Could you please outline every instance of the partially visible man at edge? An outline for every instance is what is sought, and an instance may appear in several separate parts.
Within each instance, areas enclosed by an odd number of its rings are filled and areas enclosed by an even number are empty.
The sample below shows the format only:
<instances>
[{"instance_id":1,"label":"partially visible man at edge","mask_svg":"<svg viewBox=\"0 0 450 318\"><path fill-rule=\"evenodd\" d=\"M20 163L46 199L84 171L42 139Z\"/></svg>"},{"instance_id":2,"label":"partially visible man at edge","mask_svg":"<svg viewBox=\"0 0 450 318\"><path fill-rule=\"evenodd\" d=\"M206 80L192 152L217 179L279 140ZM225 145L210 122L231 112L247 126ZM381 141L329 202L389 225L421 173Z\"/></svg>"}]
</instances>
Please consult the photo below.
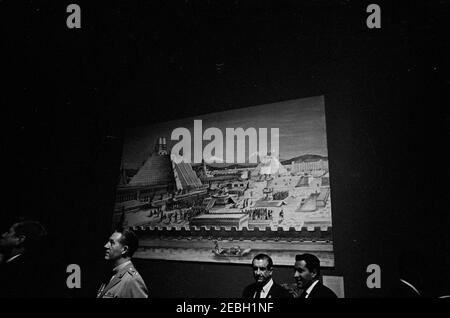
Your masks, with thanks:
<instances>
[{"instance_id":1,"label":"partially visible man at edge","mask_svg":"<svg viewBox=\"0 0 450 318\"><path fill-rule=\"evenodd\" d=\"M14 298L37 297L44 297L49 295L49 285L48 273L44 272L44 267L49 265L45 263L47 260L45 256L46 247L44 243L47 233L42 224L36 221L28 220L22 220L13 224L7 231L3 233L0 239L0 252L2 255L0 265L0 297Z\"/></svg>"}]
</instances>

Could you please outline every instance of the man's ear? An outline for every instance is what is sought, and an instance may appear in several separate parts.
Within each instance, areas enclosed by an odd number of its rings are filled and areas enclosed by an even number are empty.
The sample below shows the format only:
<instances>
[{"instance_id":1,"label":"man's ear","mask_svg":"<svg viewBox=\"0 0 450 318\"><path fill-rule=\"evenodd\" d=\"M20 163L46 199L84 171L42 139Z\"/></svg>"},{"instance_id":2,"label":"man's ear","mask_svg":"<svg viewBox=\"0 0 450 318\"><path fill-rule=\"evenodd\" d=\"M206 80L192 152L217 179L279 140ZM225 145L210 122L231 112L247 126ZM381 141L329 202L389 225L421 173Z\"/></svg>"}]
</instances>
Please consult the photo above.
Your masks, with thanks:
<instances>
[{"instance_id":1,"label":"man's ear","mask_svg":"<svg viewBox=\"0 0 450 318\"><path fill-rule=\"evenodd\" d=\"M312 278L316 278L317 276L317 271L315 268L311 273Z\"/></svg>"},{"instance_id":2,"label":"man's ear","mask_svg":"<svg viewBox=\"0 0 450 318\"><path fill-rule=\"evenodd\" d=\"M21 235L17 236L18 245L19 244L24 244L22 243L26 240L26 236L24 235Z\"/></svg>"},{"instance_id":3,"label":"man's ear","mask_svg":"<svg viewBox=\"0 0 450 318\"><path fill-rule=\"evenodd\" d=\"M122 253L121 254L123 255L127 253L128 253L128 249L129 249L127 245L124 245L122 249Z\"/></svg>"}]
</instances>

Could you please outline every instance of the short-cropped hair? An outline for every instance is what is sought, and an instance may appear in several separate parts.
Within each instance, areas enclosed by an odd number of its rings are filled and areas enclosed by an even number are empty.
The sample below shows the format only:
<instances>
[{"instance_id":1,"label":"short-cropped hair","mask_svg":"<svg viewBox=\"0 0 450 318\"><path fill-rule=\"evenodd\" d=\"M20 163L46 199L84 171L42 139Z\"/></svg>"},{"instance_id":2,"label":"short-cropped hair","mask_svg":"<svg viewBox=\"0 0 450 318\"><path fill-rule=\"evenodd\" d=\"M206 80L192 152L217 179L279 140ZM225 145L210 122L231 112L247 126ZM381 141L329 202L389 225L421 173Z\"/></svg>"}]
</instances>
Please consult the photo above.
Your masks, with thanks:
<instances>
[{"instance_id":1,"label":"short-cropped hair","mask_svg":"<svg viewBox=\"0 0 450 318\"><path fill-rule=\"evenodd\" d=\"M128 247L127 255L131 258L137 249L139 244L137 235L131 230L127 229L119 229L115 231L122 234L119 242L123 245L129 246Z\"/></svg>"},{"instance_id":2,"label":"short-cropped hair","mask_svg":"<svg viewBox=\"0 0 450 318\"><path fill-rule=\"evenodd\" d=\"M33 249L47 236L47 232L42 224L36 221L30 220L24 220L18 222L14 224L14 231L16 236L26 236L23 244L25 248L29 249L29 248Z\"/></svg>"},{"instance_id":3,"label":"short-cropped hair","mask_svg":"<svg viewBox=\"0 0 450 318\"><path fill-rule=\"evenodd\" d=\"M307 253L302 254L296 255L295 259L296 263L298 261L305 261L306 265L304 266L311 272L313 272L315 270L318 276L320 276L320 260L314 255Z\"/></svg>"},{"instance_id":4,"label":"short-cropped hair","mask_svg":"<svg viewBox=\"0 0 450 318\"><path fill-rule=\"evenodd\" d=\"M254 260L267 260L268 262L268 269L271 269L273 266L273 262L270 256L266 254L260 253L261 254L257 254L254 258L253 257L252 264Z\"/></svg>"}]
</instances>

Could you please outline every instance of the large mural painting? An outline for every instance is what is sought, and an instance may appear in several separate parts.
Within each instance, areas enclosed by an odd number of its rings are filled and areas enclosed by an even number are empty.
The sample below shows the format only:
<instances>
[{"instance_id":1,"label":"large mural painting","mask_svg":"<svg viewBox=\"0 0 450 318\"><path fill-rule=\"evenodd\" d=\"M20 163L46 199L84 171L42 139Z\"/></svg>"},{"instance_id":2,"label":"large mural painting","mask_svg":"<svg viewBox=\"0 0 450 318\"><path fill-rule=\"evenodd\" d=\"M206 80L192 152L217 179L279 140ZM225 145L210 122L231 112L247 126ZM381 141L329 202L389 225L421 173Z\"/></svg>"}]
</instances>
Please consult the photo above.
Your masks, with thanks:
<instances>
[{"instance_id":1,"label":"large mural painting","mask_svg":"<svg viewBox=\"0 0 450 318\"><path fill-rule=\"evenodd\" d=\"M134 256L140 258L207 262L250 263L254 255L263 252L269 254L277 265L293 265L296 254L308 252L319 256L322 266L334 266L330 180L327 147L324 95L209 114L128 130L124 144L120 179L117 188L113 222L117 226L130 227L138 233L140 238L140 247Z\"/></svg>"}]
</instances>

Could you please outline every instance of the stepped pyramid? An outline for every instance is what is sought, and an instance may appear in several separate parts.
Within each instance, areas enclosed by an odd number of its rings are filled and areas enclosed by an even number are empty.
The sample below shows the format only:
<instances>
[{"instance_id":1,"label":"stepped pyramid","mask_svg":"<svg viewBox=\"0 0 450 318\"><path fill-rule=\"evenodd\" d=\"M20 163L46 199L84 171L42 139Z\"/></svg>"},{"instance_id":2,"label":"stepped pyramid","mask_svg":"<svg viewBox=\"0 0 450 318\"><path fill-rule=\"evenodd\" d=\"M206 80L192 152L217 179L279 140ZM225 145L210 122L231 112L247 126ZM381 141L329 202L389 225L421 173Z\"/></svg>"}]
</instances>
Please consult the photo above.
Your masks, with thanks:
<instances>
[{"instance_id":1,"label":"stepped pyramid","mask_svg":"<svg viewBox=\"0 0 450 318\"><path fill-rule=\"evenodd\" d=\"M294 187L309 187L309 178L304 176L301 176L296 186Z\"/></svg>"},{"instance_id":2,"label":"stepped pyramid","mask_svg":"<svg viewBox=\"0 0 450 318\"><path fill-rule=\"evenodd\" d=\"M315 212L317 209L317 204L316 199L318 195L313 193L302 203L299 206L295 211L296 212Z\"/></svg>"},{"instance_id":3,"label":"stepped pyramid","mask_svg":"<svg viewBox=\"0 0 450 318\"><path fill-rule=\"evenodd\" d=\"M167 152L165 138L159 138L155 150L146 161L143 166L139 169L135 176L130 180L129 185L134 186L165 185L170 184L175 182L172 167L171 159Z\"/></svg>"},{"instance_id":4,"label":"stepped pyramid","mask_svg":"<svg viewBox=\"0 0 450 318\"><path fill-rule=\"evenodd\" d=\"M177 188L178 190L189 189L197 188L202 186L202 183L193 170L190 164L183 162L178 163L172 162L173 166L173 170Z\"/></svg>"},{"instance_id":5,"label":"stepped pyramid","mask_svg":"<svg viewBox=\"0 0 450 318\"><path fill-rule=\"evenodd\" d=\"M129 185L133 186L140 185L162 185L172 183L174 183L174 179L170 157L169 155L164 155L152 154L143 165L132 179L130 180Z\"/></svg>"},{"instance_id":6,"label":"stepped pyramid","mask_svg":"<svg viewBox=\"0 0 450 318\"><path fill-rule=\"evenodd\" d=\"M146 161L129 183L130 186L144 186L163 185L176 184L177 190L188 190L201 187L202 183L193 170L190 164L182 161L179 163L175 163L171 158L166 149L166 138L159 138L155 151Z\"/></svg>"}]
</instances>

